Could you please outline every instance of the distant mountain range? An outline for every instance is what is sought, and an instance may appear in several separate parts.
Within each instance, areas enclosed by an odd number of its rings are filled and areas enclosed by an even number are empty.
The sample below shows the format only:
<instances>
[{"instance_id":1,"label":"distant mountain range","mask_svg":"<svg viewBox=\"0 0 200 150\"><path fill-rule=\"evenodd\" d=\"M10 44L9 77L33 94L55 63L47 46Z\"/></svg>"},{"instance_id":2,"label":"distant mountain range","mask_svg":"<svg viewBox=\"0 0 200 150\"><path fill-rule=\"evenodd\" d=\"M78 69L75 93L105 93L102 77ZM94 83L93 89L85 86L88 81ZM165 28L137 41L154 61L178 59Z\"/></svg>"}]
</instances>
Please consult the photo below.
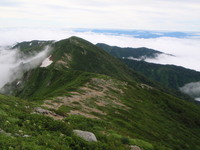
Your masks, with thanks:
<instances>
[{"instance_id":1,"label":"distant mountain range","mask_svg":"<svg viewBox=\"0 0 200 150\"><path fill-rule=\"evenodd\" d=\"M123 62L136 71L137 71L150 78L151 79L161 83L163 85L170 88L177 89L177 90L181 87L188 83L200 81L200 72L194 71L196 70L187 69L183 67L172 65L163 65L151 63L148 63L144 61L138 61L126 59L122 59Z\"/></svg>"},{"instance_id":2,"label":"distant mountain range","mask_svg":"<svg viewBox=\"0 0 200 150\"><path fill-rule=\"evenodd\" d=\"M118 58L123 59L129 59L144 60L148 58L153 59L157 58L158 56L162 54L164 55L168 55L173 56L169 54L166 54L162 52L155 50L143 47L139 48L134 48L126 47L128 48L123 48L116 46L110 46L106 44L101 43L97 43L99 44L95 44L99 47L103 49L110 54Z\"/></svg>"},{"instance_id":3,"label":"distant mountain range","mask_svg":"<svg viewBox=\"0 0 200 150\"><path fill-rule=\"evenodd\" d=\"M146 48L123 48L115 46L111 46L104 44L97 44L97 46L103 49L110 54L120 59L131 68L134 70L139 72L145 76L153 80L162 84L163 86L178 90L185 85L192 82L196 82L200 81L200 72L182 67L173 65L163 65L145 62L146 57L147 58L156 59L156 57L163 53L162 52ZM137 59L135 60L132 59Z\"/></svg>"}]
</instances>

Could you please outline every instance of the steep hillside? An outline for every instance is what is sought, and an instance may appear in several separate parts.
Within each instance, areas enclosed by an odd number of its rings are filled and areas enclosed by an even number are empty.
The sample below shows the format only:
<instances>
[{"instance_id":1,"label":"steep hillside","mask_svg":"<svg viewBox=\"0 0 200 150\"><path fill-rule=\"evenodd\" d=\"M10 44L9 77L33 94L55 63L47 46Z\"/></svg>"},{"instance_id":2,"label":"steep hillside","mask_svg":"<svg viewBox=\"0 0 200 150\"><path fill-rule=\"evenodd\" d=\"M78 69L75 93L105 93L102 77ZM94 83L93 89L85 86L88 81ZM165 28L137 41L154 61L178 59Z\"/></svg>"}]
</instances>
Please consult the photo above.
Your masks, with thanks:
<instances>
[{"instance_id":1,"label":"steep hillside","mask_svg":"<svg viewBox=\"0 0 200 150\"><path fill-rule=\"evenodd\" d=\"M26 72L22 78L12 83L12 86L8 85L4 87L4 92L10 95L14 95L18 97L25 98L33 100L39 100L47 98L54 96L68 95L70 91L77 90L77 88L87 82L91 78L96 76L95 74L84 72L71 70L69 71L58 70L54 69L42 68L37 68L30 71Z\"/></svg>"},{"instance_id":2,"label":"steep hillside","mask_svg":"<svg viewBox=\"0 0 200 150\"><path fill-rule=\"evenodd\" d=\"M100 43L96 44L96 45L104 50L110 54L118 58L128 58L130 57L138 59L145 60L147 58L156 58L158 55L163 54L162 52L151 49L145 48L146 47L136 48L123 48L115 46L111 46L106 44Z\"/></svg>"},{"instance_id":3,"label":"steep hillside","mask_svg":"<svg viewBox=\"0 0 200 150\"><path fill-rule=\"evenodd\" d=\"M149 63L142 61L138 61L126 59L123 59L121 60L131 68L141 73L147 77L148 77L151 79L161 83L163 85L170 88L177 89L178 89L186 84L191 82L195 82L200 81L200 72L199 72L181 67L172 65L164 65Z\"/></svg>"},{"instance_id":4,"label":"steep hillside","mask_svg":"<svg viewBox=\"0 0 200 150\"><path fill-rule=\"evenodd\" d=\"M51 65L52 68L56 68L61 70L63 69L64 70L68 69L90 72L95 73L104 74L125 80L132 80L133 78L136 80L142 77L137 73L133 71L132 71L125 65L115 58L96 46L89 42L83 39L76 37L71 37L71 38L63 40L57 42L53 45L54 49L51 59L55 62Z\"/></svg>"},{"instance_id":5,"label":"steep hillside","mask_svg":"<svg viewBox=\"0 0 200 150\"><path fill-rule=\"evenodd\" d=\"M184 100L169 94L169 92L165 92L163 88L145 78L127 67L121 62L94 45L82 39L75 37L52 43L52 52L48 58L52 62L49 66L36 68L25 73L21 78L3 88L8 93L27 100L28 101L21 100L20 107L28 108L27 112L23 111L25 118L23 123L12 127L12 130L18 130L27 131L26 135L31 135L23 141L22 137L12 139L10 143L6 143L5 147L10 144L13 148L17 141L23 146L30 146L26 143L32 144L32 148L59 149L131 149L134 145L146 150L177 150L200 149L199 139L200 141L200 107L192 102ZM98 142L87 142L75 136L71 131L76 129L93 132L97 137ZM1 127L8 133L12 133L7 128ZM12 106L8 111L15 111ZM42 111L44 113L32 114L33 112L37 113ZM29 107L22 106L29 104ZM3 137L0 142L4 142ZM7 100L9 102L10 96ZM42 120L37 122L35 120ZM23 127L23 129L18 128Z\"/></svg>"},{"instance_id":6,"label":"steep hillside","mask_svg":"<svg viewBox=\"0 0 200 150\"><path fill-rule=\"evenodd\" d=\"M96 134L98 139L103 143L107 136L113 140L117 140L130 145L136 145L145 149L181 149L198 149L199 147L200 131L199 127L200 123L199 112L200 114L200 108L193 103L179 99L158 90L148 85L134 82L126 82L114 79L110 77L102 75L97 75L85 73L63 73L59 71L54 74L50 70L42 68L34 70L31 74L25 76L26 78L22 79L21 87L16 88L22 90L17 93L21 96L33 101L46 110L54 112L46 115L56 119L61 119L72 126L73 129L78 129L90 131ZM28 96L29 91L33 92ZM53 113L58 114L52 116Z\"/></svg>"}]
</instances>

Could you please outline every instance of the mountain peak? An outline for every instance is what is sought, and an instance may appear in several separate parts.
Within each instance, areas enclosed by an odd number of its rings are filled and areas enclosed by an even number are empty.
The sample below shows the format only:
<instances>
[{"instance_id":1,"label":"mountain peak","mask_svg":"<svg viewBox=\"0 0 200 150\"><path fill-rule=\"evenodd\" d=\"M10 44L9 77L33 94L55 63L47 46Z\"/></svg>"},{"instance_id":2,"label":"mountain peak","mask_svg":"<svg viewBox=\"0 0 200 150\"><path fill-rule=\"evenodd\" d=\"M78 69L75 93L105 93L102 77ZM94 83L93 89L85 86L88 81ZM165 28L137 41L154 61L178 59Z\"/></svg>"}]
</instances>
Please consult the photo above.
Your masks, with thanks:
<instances>
[{"instance_id":1,"label":"mountain peak","mask_svg":"<svg viewBox=\"0 0 200 150\"><path fill-rule=\"evenodd\" d=\"M93 44L81 38L74 36L67 39L62 40L55 43L54 42L53 48L52 59L54 62L53 68L54 67L61 69L71 69L95 73L104 74L116 77L125 79L129 79L133 77L130 76L130 71L122 62L110 55L106 52L100 48Z\"/></svg>"}]
</instances>

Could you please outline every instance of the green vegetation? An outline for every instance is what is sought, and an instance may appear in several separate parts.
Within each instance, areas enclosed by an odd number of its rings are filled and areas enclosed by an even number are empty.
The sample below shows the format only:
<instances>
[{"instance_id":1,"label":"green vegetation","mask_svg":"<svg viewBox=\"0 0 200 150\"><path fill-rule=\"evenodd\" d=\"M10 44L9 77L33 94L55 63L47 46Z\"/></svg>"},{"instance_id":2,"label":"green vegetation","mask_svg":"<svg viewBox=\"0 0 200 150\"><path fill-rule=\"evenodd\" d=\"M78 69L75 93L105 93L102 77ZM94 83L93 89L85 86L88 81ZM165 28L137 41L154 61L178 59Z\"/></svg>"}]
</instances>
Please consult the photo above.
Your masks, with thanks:
<instances>
[{"instance_id":1,"label":"green vegetation","mask_svg":"<svg viewBox=\"0 0 200 150\"><path fill-rule=\"evenodd\" d=\"M22 53L26 55L31 55L35 53L37 53L43 50L44 50L44 49L47 45L51 45L53 41L41 41L33 40L35 41L25 42L17 43L13 48L13 49L18 48L22 51L20 52L24 52Z\"/></svg>"},{"instance_id":2,"label":"green vegetation","mask_svg":"<svg viewBox=\"0 0 200 150\"><path fill-rule=\"evenodd\" d=\"M181 87L188 83L200 81L200 73L196 71L184 68L179 66L169 65L162 65L158 64L148 63L144 61L139 61L127 59L126 58L131 57L136 58L142 58L144 59L149 58L153 58L157 57L157 55L161 54L161 52L146 48L123 48L115 46L110 46L105 44L99 43L96 45L101 48L113 56L121 59L122 63L123 61L126 65L134 70L139 72L150 79L151 79L162 84L162 85L167 87L170 88L178 90L180 86ZM126 59L123 59L121 58L125 58Z\"/></svg>"},{"instance_id":3,"label":"green vegetation","mask_svg":"<svg viewBox=\"0 0 200 150\"><path fill-rule=\"evenodd\" d=\"M5 95L0 95L0 129L5 131L0 133L0 141L1 149L6 150L10 149L19 150L56 150L68 150L73 149L71 150L78 149L76 150L89 149L91 150L96 149L125 149L122 143L117 140L104 136L101 137L97 143L90 143L85 141L80 138L76 137L72 132L72 127L67 120L64 122L55 120L49 117L33 113L33 109L34 105L29 102L13 97L3 96Z\"/></svg>"},{"instance_id":4,"label":"green vegetation","mask_svg":"<svg viewBox=\"0 0 200 150\"><path fill-rule=\"evenodd\" d=\"M163 85L170 88L177 89L178 89L186 84L191 82L195 82L200 81L200 72L199 72L181 67L172 65L164 65L149 63L143 61L139 61L124 59L122 59L123 62L136 71L137 71L150 78L151 79L161 83Z\"/></svg>"},{"instance_id":5,"label":"green vegetation","mask_svg":"<svg viewBox=\"0 0 200 150\"><path fill-rule=\"evenodd\" d=\"M100 48L101 48L113 56L114 56L121 59L124 58L130 57L139 58L144 58L142 59L149 58L154 58L158 56L156 55L162 54L162 52L151 49L145 48L146 47L138 48L123 48L115 46L111 46L101 43L97 43L99 44L95 44Z\"/></svg>"},{"instance_id":6,"label":"green vegetation","mask_svg":"<svg viewBox=\"0 0 200 150\"><path fill-rule=\"evenodd\" d=\"M70 70L71 71L61 71L53 69L43 68L39 68L32 70L29 72L25 73L23 77L20 81L21 81L21 85L17 85L17 81L13 83L13 85L7 87L9 92L9 88L13 88L14 86L13 95L16 95L15 96L29 99L34 100L40 100L52 97L53 96L57 96L68 95L70 91L76 91L78 87L79 87L85 83L90 80L91 77L95 77L95 75L90 73Z\"/></svg>"},{"instance_id":7,"label":"green vegetation","mask_svg":"<svg viewBox=\"0 0 200 150\"><path fill-rule=\"evenodd\" d=\"M121 62L90 43L80 38L73 37L71 38L57 42L52 45L53 49L52 56L53 63L46 68L36 68L25 73L23 77L10 84L7 84L4 88L7 92L20 98L0 95L0 127L4 132L0 134L0 144L3 149L57 149L63 150L72 149L100 149L117 150L130 149L130 145L136 145L145 150L196 150L200 149L200 116L200 107L192 102L182 99L178 96L171 95L169 91L130 69ZM76 129L93 132L96 136L99 142L87 142L73 134L73 129ZM52 116L46 113L36 113L35 108L40 107L57 115ZM55 118L59 116L62 119Z\"/></svg>"},{"instance_id":8,"label":"green vegetation","mask_svg":"<svg viewBox=\"0 0 200 150\"><path fill-rule=\"evenodd\" d=\"M50 67L62 69L64 70L69 69L95 73L104 74L117 78L125 80L130 80L137 79L137 75L138 74L133 71L129 71L131 70L125 65L101 49L91 43L80 38L75 37L71 37L71 38L63 40L57 42L53 45L54 49L53 53L52 54L52 58L54 62L52 66Z\"/></svg>"}]
</instances>

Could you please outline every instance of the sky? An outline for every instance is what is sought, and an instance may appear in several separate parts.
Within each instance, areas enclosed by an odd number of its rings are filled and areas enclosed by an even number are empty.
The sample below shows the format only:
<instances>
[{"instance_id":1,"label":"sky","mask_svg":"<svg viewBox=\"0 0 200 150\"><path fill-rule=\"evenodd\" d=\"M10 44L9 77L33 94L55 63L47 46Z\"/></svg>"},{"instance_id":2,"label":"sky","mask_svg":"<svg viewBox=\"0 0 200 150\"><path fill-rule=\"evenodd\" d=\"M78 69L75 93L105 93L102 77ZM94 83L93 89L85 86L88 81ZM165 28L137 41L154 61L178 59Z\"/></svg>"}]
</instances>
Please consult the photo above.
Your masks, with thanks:
<instances>
[{"instance_id":1,"label":"sky","mask_svg":"<svg viewBox=\"0 0 200 150\"><path fill-rule=\"evenodd\" d=\"M155 30L182 31L200 31L200 0L122 0L61 0L0 0L0 27L32 27L30 28L39 27L66 28L95 28L120 29L132 29Z\"/></svg>"}]
</instances>

